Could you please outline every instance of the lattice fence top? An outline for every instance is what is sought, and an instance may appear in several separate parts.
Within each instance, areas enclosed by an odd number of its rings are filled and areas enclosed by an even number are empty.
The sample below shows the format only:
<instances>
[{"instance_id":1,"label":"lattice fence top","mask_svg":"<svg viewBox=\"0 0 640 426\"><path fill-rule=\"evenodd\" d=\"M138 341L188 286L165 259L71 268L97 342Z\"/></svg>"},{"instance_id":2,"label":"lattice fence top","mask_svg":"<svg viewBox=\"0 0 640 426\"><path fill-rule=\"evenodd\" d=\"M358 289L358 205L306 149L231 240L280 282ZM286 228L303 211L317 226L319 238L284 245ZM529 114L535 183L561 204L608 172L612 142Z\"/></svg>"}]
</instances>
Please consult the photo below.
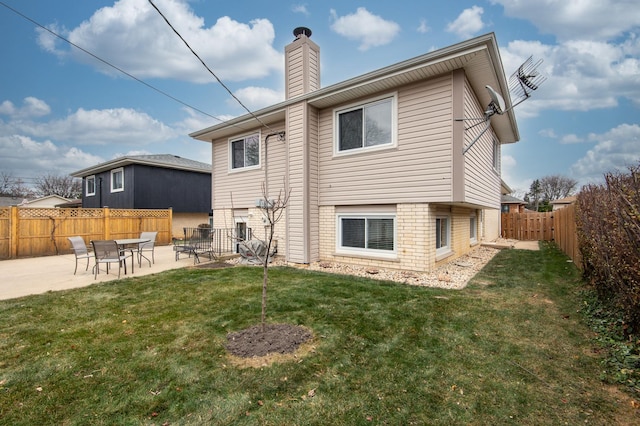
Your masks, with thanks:
<instances>
[{"instance_id":1,"label":"lattice fence top","mask_svg":"<svg viewBox=\"0 0 640 426\"><path fill-rule=\"evenodd\" d=\"M104 209L87 209L65 208L31 208L27 207L18 209L18 214L20 218L71 218L69 217L78 218L99 218L104 217Z\"/></svg>"},{"instance_id":2,"label":"lattice fence top","mask_svg":"<svg viewBox=\"0 0 640 426\"><path fill-rule=\"evenodd\" d=\"M110 217L155 217L162 218L169 217L169 210L162 210L142 209L138 210L120 209L110 209Z\"/></svg>"},{"instance_id":3,"label":"lattice fence top","mask_svg":"<svg viewBox=\"0 0 640 426\"><path fill-rule=\"evenodd\" d=\"M6 219L10 217L10 207L4 207L0 208L0 219Z\"/></svg>"},{"instance_id":4,"label":"lattice fence top","mask_svg":"<svg viewBox=\"0 0 640 426\"><path fill-rule=\"evenodd\" d=\"M20 207L18 210L18 216L23 219L34 218L101 218L105 217L105 209L95 208L80 209L76 208L42 208ZM119 218L169 218L169 210L140 209L136 210L124 209L110 209L109 212L110 217ZM10 208L0 208L0 218L10 218Z\"/></svg>"}]
</instances>

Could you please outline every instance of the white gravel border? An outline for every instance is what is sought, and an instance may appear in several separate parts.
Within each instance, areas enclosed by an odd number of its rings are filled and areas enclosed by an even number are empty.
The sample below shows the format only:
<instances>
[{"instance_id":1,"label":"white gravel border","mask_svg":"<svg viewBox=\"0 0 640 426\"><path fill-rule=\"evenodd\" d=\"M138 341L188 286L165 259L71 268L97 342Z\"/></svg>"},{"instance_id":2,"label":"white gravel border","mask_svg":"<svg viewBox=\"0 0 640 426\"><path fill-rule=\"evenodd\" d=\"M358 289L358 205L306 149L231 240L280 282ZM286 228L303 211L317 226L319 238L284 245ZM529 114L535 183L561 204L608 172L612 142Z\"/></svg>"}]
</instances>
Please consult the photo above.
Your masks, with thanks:
<instances>
[{"instance_id":1,"label":"white gravel border","mask_svg":"<svg viewBox=\"0 0 640 426\"><path fill-rule=\"evenodd\" d=\"M410 271L403 271L330 262L315 262L308 265L288 264L281 259L274 259L273 266L290 266L302 269L357 276L380 280L393 281L410 285L449 289L463 289L471 278L487 264L500 250L492 247L480 246L468 253L438 268L430 273L421 273ZM235 258L226 261L233 264L237 264L239 259Z\"/></svg>"}]
</instances>

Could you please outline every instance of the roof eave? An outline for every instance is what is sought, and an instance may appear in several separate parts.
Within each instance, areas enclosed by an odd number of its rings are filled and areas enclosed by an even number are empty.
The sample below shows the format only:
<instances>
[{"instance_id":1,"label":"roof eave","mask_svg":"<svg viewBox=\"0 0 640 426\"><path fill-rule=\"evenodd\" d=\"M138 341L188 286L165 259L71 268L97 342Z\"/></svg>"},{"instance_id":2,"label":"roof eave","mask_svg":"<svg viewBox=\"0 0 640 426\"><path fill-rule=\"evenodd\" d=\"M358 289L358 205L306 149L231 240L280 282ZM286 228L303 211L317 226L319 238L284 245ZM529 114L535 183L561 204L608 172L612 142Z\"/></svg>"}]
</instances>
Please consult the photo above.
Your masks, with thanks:
<instances>
[{"instance_id":1,"label":"roof eave","mask_svg":"<svg viewBox=\"0 0 640 426\"><path fill-rule=\"evenodd\" d=\"M188 171L200 173L211 173L211 170L178 165L170 165L166 163L158 162L154 161L128 157L122 157L111 161L103 163L71 173L70 176L79 178L126 166L134 164L157 167Z\"/></svg>"},{"instance_id":2,"label":"roof eave","mask_svg":"<svg viewBox=\"0 0 640 426\"><path fill-rule=\"evenodd\" d=\"M508 86L494 32L484 35L395 64L359 76L285 101L280 103L189 134L192 138L206 142L261 127L285 119L286 106L303 101L319 108L325 108L396 87L401 84L426 78L461 68L473 68L477 62L482 72L467 72L470 83L484 106L491 102L484 85L490 85L503 94L508 105L510 105ZM492 125L502 143L511 143L519 140L519 134L513 109L492 119Z\"/></svg>"}]
</instances>

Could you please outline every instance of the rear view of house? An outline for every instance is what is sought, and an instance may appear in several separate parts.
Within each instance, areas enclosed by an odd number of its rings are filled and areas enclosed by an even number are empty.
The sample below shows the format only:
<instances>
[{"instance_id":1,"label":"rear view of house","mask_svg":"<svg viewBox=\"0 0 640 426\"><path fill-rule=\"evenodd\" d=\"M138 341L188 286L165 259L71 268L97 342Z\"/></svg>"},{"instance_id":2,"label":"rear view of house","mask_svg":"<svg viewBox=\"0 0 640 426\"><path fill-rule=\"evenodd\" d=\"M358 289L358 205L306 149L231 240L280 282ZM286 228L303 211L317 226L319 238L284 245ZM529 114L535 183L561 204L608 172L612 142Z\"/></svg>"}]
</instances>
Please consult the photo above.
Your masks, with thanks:
<instances>
[{"instance_id":1,"label":"rear view of house","mask_svg":"<svg viewBox=\"0 0 640 426\"><path fill-rule=\"evenodd\" d=\"M258 201L263 198L262 185L266 185L268 198L277 198L281 190L290 195L285 219L278 223L276 231L279 253L289 262L303 264L322 260L416 271L429 271L468 252L483 239L496 239L499 231L487 217L499 215L501 202L500 146L520 139L513 111L492 117L488 131L480 135L482 128L456 119L482 116L491 99L486 84L508 97L508 88L494 34L488 34L408 60L323 88L320 83L320 48L310 39L311 31L303 28L294 30L295 40L285 48L286 101L193 133L192 137L212 144L213 214L214 228L249 227L260 237L264 225Z\"/></svg>"}]
</instances>

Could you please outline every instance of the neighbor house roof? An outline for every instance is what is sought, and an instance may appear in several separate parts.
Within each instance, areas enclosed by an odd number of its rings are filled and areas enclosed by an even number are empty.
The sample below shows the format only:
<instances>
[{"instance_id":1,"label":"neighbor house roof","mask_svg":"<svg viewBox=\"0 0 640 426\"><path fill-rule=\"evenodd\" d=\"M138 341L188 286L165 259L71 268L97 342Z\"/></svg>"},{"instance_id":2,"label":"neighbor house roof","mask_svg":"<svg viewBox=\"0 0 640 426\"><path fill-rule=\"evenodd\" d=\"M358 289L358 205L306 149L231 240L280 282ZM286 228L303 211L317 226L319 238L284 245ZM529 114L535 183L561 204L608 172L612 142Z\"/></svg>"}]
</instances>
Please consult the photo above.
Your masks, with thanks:
<instances>
[{"instance_id":1,"label":"neighbor house roof","mask_svg":"<svg viewBox=\"0 0 640 426\"><path fill-rule=\"evenodd\" d=\"M169 154L154 154L152 155L140 155L126 156L122 157L71 173L72 177L83 177L108 170L133 164L138 164L157 167L176 169L204 173L211 173L213 167L209 164Z\"/></svg>"},{"instance_id":2,"label":"neighbor house roof","mask_svg":"<svg viewBox=\"0 0 640 426\"><path fill-rule=\"evenodd\" d=\"M555 205L566 205L571 204L576 202L577 198L576 196L570 196L568 197L556 200L550 202L550 204Z\"/></svg>"},{"instance_id":3,"label":"neighbor house roof","mask_svg":"<svg viewBox=\"0 0 640 426\"><path fill-rule=\"evenodd\" d=\"M10 197L2 196L4 197L0 197L0 207L12 206L16 206L28 201L30 201L28 199L20 197Z\"/></svg>"},{"instance_id":4,"label":"neighbor house roof","mask_svg":"<svg viewBox=\"0 0 640 426\"><path fill-rule=\"evenodd\" d=\"M504 204L526 204L525 201L519 199L510 195L502 195L501 198L501 203Z\"/></svg>"},{"instance_id":5,"label":"neighbor house roof","mask_svg":"<svg viewBox=\"0 0 640 426\"><path fill-rule=\"evenodd\" d=\"M304 101L318 108L325 108L392 89L398 86L440 75L458 69L464 69L466 76L483 107L491 102L490 95L484 86L489 85L502 94L508 107L511 104L508 87L494 32L478 37L364 74L360 76L295 97L271 106L192 133L188 135L199 140L210 142L214 139L226 137L263 126L276 123L284 120L287 106ZM502 143L511 143L520 140L513 108L502 115L496 115L491 119L492 126Z\"/></svg>"},{"instance_id":6,"label":"neighbor house roof","mask_svg":"<svg viewBox=\"0 0 640 426\"><path fill-rule=\"evenodd\" d=\"M42 197L38 198L27 201L24 201L19 205L23 207L54 207L58 204L70 201L70 199L57 195L49 195Z\"/></svg>"}]
</instances>

